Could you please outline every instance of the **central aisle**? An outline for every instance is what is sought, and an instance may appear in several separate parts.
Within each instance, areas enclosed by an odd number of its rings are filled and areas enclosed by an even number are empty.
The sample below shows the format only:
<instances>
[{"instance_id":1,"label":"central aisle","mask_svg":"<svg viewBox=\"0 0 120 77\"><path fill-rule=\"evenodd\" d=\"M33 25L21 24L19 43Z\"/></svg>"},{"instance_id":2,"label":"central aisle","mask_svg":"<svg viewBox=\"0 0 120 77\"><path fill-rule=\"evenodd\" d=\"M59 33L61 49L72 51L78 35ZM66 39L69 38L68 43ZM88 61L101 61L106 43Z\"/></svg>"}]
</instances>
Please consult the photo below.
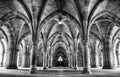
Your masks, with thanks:
<instances>
[{"instance_id":1,"label":"central aisle","mask_svg":"<svg viewBox=\"0 0 120 77\"><path fill-rule=\"evenodd\" d=\"M8 69L0 68L0 77L120 77L120 69L112 70L104 70L100 68L93 68L91 69L92 73L93 74L82 74L81 71L82 73L82 68L78 68L81 70L76 70L76 71L70 68L66 68L58 67L50 68L46 70L43 71L41 67L38 67L38 74L30 74L29 72L29 68L23 68L25 69L22 68L14 70Z\"/></svg>"}]
</instances>

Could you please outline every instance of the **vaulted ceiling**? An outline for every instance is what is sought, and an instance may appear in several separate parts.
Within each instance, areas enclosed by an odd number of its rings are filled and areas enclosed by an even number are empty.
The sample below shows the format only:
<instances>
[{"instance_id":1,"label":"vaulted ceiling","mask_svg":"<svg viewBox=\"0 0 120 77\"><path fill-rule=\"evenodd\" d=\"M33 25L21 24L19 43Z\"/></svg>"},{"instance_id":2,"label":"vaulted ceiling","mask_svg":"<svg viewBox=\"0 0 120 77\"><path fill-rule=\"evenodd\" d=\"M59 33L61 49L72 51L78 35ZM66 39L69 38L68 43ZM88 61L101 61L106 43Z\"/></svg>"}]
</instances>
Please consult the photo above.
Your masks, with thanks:
<instances>
[{"instance_id":1,"label":"vaulted ceiling","mask_svg":"<svg viewBox=\"0 0 120 77\"><path fill-rule=\"evenodd\" d=\"M120 8L117 7L120 7L120 1L118 0L0 0L0 18L2 18L7 14L10 12L12 12L16 11L16 12L21 14L23 18L26 18L31 25L31 29L27 27L30 27L24 23L27 23L22 21L24 20L11 20L12 26L15 28L16 32L20 32L19 34L19 38L20 38L26 35L23 35L31 32L28 30L34 30L34 26L38 28L38 34L43 37L42 39L46 38L49 45L51 45L57 43L63 42L68 45L73 43L71 42L80 35L82 36L86 33L83 32L88 32L85 30L88 30L90 25L85 25L85 21L87 21L88 24L92 22L95 18L104 12L109 12L113 15L119 18L120 16ZM90 30L93 35L100 35L100 34L99 30L97 26L93 24L93 25L90 29L92 30ZM36 18L37 22L37 25L32 25L33 18ZM97 36L99 37L101 36Z\"/></svg>"}]
</instances>

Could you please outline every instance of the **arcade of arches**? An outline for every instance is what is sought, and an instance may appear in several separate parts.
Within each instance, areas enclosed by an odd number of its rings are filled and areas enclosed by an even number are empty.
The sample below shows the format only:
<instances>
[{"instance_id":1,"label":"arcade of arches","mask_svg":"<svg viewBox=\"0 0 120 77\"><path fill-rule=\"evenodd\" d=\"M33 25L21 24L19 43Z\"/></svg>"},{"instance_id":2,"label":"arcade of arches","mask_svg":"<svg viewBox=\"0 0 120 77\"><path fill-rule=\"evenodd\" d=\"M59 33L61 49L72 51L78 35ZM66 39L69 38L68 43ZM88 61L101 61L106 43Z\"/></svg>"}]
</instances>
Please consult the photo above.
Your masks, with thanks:
<instances>
[{"instance_id":1,"label":"arcade of arches","mask_svg":"<svg viewBox=\"0 0 120 77\"><path fill-rule=\"evenodd\" d=\"M90 67L91 68L95 68L102 67L102 69L115 69L120 67L120 0L0 0L0 65L1 67L5 67L7 69L19 69L19 67L26 68L30 68L29 72L32 74L37 73L37 67L43 67L43 70L47 70L48 68L59 67L68 67L73 69L74 70L79 70L79 67L83 67L83 69L82 73L86 74L91 73Z\"/></svg>"}]
</instances>

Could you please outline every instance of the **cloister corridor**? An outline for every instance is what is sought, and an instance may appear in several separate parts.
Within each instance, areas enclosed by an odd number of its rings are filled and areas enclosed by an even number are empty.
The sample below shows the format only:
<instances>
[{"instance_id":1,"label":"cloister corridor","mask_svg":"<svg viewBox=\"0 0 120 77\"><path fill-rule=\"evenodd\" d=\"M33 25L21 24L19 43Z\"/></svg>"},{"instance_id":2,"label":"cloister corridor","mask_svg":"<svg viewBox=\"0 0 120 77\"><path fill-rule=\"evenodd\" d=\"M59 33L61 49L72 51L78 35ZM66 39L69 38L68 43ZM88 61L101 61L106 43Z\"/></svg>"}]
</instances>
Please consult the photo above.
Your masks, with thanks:
<instances>
[{"instance_id":1,"label":"cloister corridor","mask_svg":"<svg viewBox=\"0 0 120 77\"><path fill-rule=\"evenodd\" d=\"M0 0L0 77L120 77L120 0Z\"/></svg>"}]
</instances>

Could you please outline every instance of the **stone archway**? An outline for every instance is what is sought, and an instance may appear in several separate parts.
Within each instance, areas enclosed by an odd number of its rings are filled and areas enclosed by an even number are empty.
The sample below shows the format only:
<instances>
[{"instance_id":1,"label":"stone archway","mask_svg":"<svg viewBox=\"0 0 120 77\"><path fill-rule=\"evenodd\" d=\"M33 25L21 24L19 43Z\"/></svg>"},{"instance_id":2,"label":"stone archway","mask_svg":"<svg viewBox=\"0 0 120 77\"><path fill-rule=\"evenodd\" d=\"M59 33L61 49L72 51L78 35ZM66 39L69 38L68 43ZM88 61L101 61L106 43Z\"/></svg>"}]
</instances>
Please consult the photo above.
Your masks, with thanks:
<instances>
[{"instance_id":1,"label":"stone archway","mask_svg":"<svg viewBox=\"0 0 120 77\"><path fill-rule=\"evenodd\" d=\"M68 59L67 54L65 50L66 49L61 48L63 47L58 47L53 55L53 64L52 62L54 68L55 67L60 67L58 66L63 67L68 67L69 62Z\"/></svg>"},{"instance_id":2,"label":"stone archway","mask_svg":"<svg viewBox=\"0 0 120 77\"><path fill-rule=\"evenodd\" d=\"M5 47L2 40L4 39L0 40L0 66L3 67L4 58L5 52Z\"/></svg>"}]
</instances>

